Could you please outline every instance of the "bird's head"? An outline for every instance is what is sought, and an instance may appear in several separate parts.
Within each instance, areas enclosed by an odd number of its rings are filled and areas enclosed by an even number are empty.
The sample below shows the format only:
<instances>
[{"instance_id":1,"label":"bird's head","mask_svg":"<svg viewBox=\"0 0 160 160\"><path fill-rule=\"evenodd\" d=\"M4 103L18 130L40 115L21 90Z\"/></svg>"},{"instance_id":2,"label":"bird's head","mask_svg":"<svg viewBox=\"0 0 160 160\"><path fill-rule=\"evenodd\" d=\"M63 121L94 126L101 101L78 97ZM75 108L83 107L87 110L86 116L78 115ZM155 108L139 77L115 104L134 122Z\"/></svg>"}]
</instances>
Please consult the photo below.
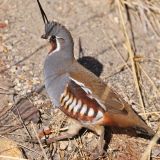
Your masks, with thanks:
<instances>
[{"instance_id":1,"label":"bird's head","mask_svg":"<svg viewBox=\"0 0 160 160\"><path fill-rule=\"evenodd\" d=\"M71 53L73 50L73 41L72 37L70 33L67 28L62 25L54 21L48 21L48 19L39 1L40 0L37 0L41 13L45 26L45 32L41 37L41 38L46 39L48 39L50 43L51 47L50 51L49 49L49 54L51 54L57 52L61 50L61 52L64 48L67 52L67 50L70 50Z\"/></svg>"}]
</instances>

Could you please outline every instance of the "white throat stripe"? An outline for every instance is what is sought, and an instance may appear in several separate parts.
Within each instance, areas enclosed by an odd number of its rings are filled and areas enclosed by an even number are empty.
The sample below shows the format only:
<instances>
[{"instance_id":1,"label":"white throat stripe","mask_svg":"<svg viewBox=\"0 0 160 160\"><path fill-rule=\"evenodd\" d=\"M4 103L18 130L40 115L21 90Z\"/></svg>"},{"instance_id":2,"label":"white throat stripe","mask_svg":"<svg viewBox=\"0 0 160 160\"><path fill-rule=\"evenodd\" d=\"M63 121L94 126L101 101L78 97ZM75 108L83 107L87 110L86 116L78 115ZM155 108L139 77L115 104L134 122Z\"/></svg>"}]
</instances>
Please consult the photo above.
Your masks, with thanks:
<instances>
[{"instance_id":1,"label":"white throat stripe","mask_svg":"<svg viewBox=\"0 0 160 160\"><path fill-rule=\"evenodd\" d=\"M60 51L61 48L60 43L58 39L58 37L56 37L56 45L57 45L56 49L52 52L50 52L52 53L48 55L50 55L56 52Z\"/></svg>"}]
</instances>

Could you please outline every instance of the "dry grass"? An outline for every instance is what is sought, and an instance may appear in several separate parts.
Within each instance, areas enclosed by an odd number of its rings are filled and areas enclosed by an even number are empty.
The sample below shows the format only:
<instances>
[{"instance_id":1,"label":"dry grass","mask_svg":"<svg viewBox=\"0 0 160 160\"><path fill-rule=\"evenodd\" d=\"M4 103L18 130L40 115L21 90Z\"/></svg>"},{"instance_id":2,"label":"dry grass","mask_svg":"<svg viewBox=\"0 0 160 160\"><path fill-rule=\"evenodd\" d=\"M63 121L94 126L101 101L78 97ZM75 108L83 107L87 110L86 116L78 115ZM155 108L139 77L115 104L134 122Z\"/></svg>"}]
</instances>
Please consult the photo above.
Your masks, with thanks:
<instances>
[{"instance_id":1,"label":"dry grass","mask_svg":"<svg viewBox=\"0 0 160 160\"><path fill-rule=\"evenodd\" d=\"M39 140L38 134L34 125L32 121L31 124L31 125L35 135L37 139L43 154L44 159L47 160L48 160L48 158L42 144L40 138Z\"/></svg>"},{"instance_id":2,"label":"dry grass","mask_svg":"<svg viewBox=\"0 0 160 160\"><path fill-rule=\"evenodd\" d=\"M141 160L149 160L151 156L151 151L152 149L156 144L160 137L160 125L157 132L150 142L146 149L141 158Z\"/></svg>"},{"instance_id":3,"label":"dry grass","mask_svg":"<svg viewBox=\"0 0 160 160\"><path fill-rule=\"evenodd\" d=\"M147 74L139 63L138 61L135 61L137 54L136 56L136 52L134 52L132 48L134 48L131 44L124 21L122 10L124 10L125 9L121 7L127 6L137 11L143 24L145 32L147 30L146 26L148 25L157 36L159 36L157 31L160 29L160 24L158 20L157 22L157 16L160 16L160 10L157 6L158 1L152 1L152 2L147 0L145 1L138 0L132 1L123 1L117 0L116 3L118 7L120 18L123 30L122 30L126 39L126 48L129 55L131 64L132 66L132 70L135 86L136 86L139 97L139 99L142 109L143 113L141 114L145 115L145 119L147 120L147 115L145 109L146 108L144 102L142 94L142 90L140 84L140 80L141 76L140 73L140 69L142 72L147 78L150 83L153 87L157 95L157 97L160 97L160 92L157 88L155 84L151 79L149 75ZM155 145L160 137L160 127L157 132L153 138L150 142L144 153L143 152L141 160L149 160L151 157L151 151L152 149ZM157 112L153 113L156 114L159 116L159 113ZM154 21L153 23L153 18L155 18ZM128 22L131 23L131 21Z\"/></svg>"},{"instance_id":4,"label":"dry grass","mask_svg":"<svg viewBox=\"0 0 160 160\"><path fill-rule=\"evenodd\" d=\"M117 2L117 3L120 16L120 19L122 24L124 35L126 39L126 47L127 51L129 54L130 59L132 67L132 72L134 80L135 85L139 96L139 100L142 108L142 110L145 116L145 119L147 119L147 117L145 113L144 99L143 101L141 90L139 84L138 78L139 74L138 76L137 66L134 60L135 54L132 49L133 47L131 45L128 34L127 33L126 27L125 26L124 19L122 13L122 7L119 2L119 0Z\"/></svg>"},{"instance_id":5,"label":"dry grass","mask_svg":"<svg viewBox=\"0 0 160 160\"><path fill-rule=\"evenodd\" d=\"M6 156L0 155L1 160L28 160L23 158L19 158L8 156Z\"/></svg>"},{"instance_id":6,"label":"dry grass","mask_svg":"<svg viewBox=\"0 0 160 160\"><path fill-rule=\"evenodd\" d=\"M127 7L135 12L140 19L141 23L143 24L143 28L146 33L148 30L148 28L152 30L155 34L155 35L159 36L160 22L159 23L160 14L160 10L158 6L160 5L160 4L159 0L127 0L111 0L111 4L113 5L117 4L114 2L116 2L120 3L124 11L125 7Z\"/></svg>"}]
</instances>

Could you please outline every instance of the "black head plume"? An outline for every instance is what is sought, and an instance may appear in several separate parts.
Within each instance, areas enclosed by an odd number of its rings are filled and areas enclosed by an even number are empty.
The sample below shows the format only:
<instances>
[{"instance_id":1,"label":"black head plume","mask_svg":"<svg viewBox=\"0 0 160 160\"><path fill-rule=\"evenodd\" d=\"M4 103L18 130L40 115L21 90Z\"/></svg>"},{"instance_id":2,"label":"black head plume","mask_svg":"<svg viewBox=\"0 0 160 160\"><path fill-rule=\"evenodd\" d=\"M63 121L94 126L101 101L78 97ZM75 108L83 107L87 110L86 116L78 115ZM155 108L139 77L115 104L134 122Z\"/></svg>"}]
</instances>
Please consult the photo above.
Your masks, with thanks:
<instances>
[{"instance_id":1,"label":"black head plume","mask_svg":"<svg viewBox=\"0 0 160 160\"><path fill-rule=\"evenodd\" d=\"M46 39L50 38L52 35L52 37L56 37L61 38L66 40L66 42L70 40L73 41L70 33L65 27L58 23L54 21L49 21L41 5L39 0L37 0L38 5L40 9L41 14L45 25L45 34L42 35L41 38ZM72 41L71 43L73 43Z\"/></svg>"},{"instance_id":2,"label":"black head plume","mask_svg":"<svg viewBox=\"0 0 160 160\"><path fill-rule=\"evenodd\" d=\"M39 6L43 20L45 24L49 23L48 19L39 1L40 0L37 0L37 2Z\"/></svg>"},{"instance_id":3,"label":"black head plume","mask_svg":"<svg viewBox=\"0 0 160 160\"><path fill-rule=\"evenodd\" d=\"M50 33L50 31L51 31L53 27L52 28L51 22L49 22L47 17L39 1L40 0L37 0L38 5L40 9L41 14L45 25L45 31L46 33L41 36L41 38L46 39L48 38L48 33Z\"/></svg>"}]
</instances>

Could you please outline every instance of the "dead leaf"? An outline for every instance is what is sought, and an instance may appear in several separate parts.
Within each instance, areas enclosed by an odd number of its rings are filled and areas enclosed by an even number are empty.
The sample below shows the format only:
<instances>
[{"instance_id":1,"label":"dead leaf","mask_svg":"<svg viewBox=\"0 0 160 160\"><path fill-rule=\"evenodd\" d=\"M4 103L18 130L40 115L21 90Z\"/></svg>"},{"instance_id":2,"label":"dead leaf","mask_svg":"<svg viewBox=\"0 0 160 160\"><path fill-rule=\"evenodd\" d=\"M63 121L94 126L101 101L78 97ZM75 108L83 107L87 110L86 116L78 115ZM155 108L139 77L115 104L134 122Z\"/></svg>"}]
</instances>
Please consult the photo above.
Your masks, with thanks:
<instances>
[{"instance_id":1,"label":"dead leaf","mask_svg":"<svg viewBox=\"0 0 160 160\"><path fill-rule=\"evenodd\" d=\"M5 158L8 157L12 157L23 158L23 156L22 152L18 146L17 146L15 142L9 139L5 138L0 138L0 160L4 160L8 159L8 160L11 158Z\"/></svg>"}]
</instances>

